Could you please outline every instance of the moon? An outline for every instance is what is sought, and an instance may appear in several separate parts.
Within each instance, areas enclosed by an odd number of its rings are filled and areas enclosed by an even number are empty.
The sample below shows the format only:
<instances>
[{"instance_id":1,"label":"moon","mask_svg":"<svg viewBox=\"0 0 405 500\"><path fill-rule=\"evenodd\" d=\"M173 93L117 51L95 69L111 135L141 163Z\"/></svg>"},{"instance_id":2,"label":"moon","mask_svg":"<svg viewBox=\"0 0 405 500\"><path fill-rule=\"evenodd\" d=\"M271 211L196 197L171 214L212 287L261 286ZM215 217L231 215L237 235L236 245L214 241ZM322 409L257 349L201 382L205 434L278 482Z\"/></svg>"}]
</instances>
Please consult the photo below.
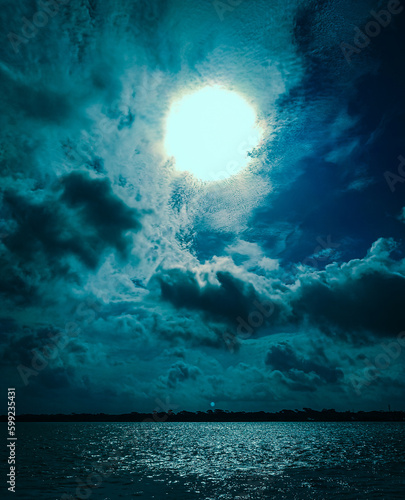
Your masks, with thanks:
<instances>
[{"instance_id":1,"label":"moon","mask_svg":"<svg viewBox=\"0 0 405 500\"><path fill-rule=\"evenodd\" d=\"M218 87L206 87L191 94L186 95L171 106L167 119L165 145L167 154L174 159L176 170L181 171L188 171L201 181L212 182L222 180L237 174L248 165L250 159L247 153L257 146L261 140L262 131L258 125L256 113L252 106L238 93Z\"/></svg>"}]
</instances>

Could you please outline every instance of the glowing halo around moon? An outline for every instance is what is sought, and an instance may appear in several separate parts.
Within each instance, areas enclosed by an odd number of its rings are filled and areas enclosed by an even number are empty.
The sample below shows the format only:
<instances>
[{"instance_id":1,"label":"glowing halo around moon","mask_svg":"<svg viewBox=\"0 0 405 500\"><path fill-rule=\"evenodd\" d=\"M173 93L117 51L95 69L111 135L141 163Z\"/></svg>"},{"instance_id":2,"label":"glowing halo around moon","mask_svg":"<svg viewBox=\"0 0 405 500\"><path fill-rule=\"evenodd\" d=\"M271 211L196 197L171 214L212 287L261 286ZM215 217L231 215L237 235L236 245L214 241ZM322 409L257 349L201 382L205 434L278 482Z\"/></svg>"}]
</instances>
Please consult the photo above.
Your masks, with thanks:
<instances>
[{"instance_id":1,"label":"glowing halo around moon","mask_svg":"<svg viewBox=\"0 0 405 500\"><path fill-rule=\"evenodd\" d=\"M235 92L226 90L219 87L206 87L196 92L187 95L172 105L167 120L165 146L167 154L174 158L176 170L187 171L202 181L218 181L236 174L246 167L249 162L248 152L258 145L263 132L257 124L257 118L254 110L245 99Z\"/></svg>"}]
</instances>

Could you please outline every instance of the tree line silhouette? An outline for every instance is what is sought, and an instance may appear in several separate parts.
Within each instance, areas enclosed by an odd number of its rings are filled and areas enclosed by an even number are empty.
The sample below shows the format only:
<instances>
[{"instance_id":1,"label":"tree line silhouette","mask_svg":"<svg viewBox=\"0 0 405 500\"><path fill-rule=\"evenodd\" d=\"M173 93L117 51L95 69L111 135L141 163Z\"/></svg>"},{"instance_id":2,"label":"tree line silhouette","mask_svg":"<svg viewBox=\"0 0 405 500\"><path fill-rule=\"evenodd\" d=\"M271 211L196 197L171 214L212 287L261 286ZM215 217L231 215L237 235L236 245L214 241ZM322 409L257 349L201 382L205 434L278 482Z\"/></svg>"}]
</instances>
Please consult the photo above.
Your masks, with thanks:
<instances>
[{"instance_id":1,"label":"tree line silhouette","mask_svg":"<svg viewBox=\"0 0 405 500\"><path fill-rule=\"evenodd\" d=\"M157 422L279 422L379 422L405 422L405 411L360 411L356 412L350 411L339 412L333 409L324 409L320 411L305 408L301 410L289 410L285 409L278 412L272 413L262 411L254 412L234 412L218 409L213 410L192 412L184 410L176 413L172 411L164 412L141 413L135 412L117 415L101 413L93 414L86 413L56 414L25 414L17 415L16 420L17 422ZM0 415L0 421L6 421L7 415Z\"/></svg>"}]
</instances>

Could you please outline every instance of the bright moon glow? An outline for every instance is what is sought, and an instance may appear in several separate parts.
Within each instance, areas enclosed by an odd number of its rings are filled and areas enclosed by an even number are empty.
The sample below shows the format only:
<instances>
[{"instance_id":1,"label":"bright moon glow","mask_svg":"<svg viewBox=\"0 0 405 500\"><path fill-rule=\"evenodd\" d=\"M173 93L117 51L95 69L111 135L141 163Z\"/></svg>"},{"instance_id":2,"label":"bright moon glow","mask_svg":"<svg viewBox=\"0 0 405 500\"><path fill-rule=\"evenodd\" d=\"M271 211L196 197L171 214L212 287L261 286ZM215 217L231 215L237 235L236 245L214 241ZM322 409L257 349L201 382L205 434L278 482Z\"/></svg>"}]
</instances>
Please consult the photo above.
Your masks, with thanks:
<instances>
[{"instance_id":1,"label":"bright moon glow","mask_svg":"<svg viewBox=\"0 0 405 500\"><path fill-rule=\"evenodd\" d=\"M201 90L186 96L172 106L168 118L165 144L168 155L174 157L177 170L190 172L203 181L217 181L234 175L248 165L249 158L246 154L259 144L261 131L256 125L256 114L252 107L237 93L229 91L216 87L207 87Z\"/></svg>"}]
</instances>

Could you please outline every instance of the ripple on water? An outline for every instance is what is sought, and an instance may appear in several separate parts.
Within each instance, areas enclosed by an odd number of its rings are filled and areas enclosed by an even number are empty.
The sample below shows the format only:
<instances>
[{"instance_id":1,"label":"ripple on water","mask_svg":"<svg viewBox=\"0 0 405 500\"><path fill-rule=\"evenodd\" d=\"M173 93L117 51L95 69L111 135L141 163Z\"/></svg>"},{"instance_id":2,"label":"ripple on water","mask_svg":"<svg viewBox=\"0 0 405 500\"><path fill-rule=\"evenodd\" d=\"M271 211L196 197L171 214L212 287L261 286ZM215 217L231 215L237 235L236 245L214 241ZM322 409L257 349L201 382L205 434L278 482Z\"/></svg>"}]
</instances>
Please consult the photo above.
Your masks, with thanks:
<instances>
[{"instance_id":1,"label":"ripple on water","mask_svg":"<svg viewBox=\"0 0 405 500\"><path fill-rule=\"evenodd\" d=\"M24 442L19 455L19 483L21 498L56 499L67 493L74 494L75 486L84 482L102 466L102 484L92 485L90 498L106 499L139 497L144 498L193 499L221 499L316 498L359 498L402 498L405 485L403 474L405 444L405 428L404 424L366 423L142 423L79 423L20 424L19 442Z\"/></svg>"}]
</instances>

